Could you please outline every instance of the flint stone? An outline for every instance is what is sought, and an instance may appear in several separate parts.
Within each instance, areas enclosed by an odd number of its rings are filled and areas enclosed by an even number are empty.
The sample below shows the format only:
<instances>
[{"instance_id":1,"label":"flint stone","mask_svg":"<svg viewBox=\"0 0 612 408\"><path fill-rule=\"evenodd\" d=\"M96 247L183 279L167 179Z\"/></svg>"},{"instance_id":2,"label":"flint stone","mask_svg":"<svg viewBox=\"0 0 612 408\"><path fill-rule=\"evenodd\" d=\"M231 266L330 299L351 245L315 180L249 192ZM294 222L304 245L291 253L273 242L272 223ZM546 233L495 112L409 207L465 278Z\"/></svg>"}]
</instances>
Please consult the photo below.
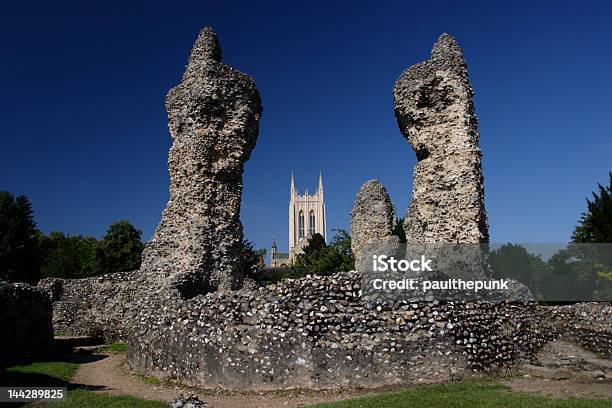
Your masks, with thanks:
<instances>
[{"instance_id":1,"label":"flint stone","mask_svg":"<svg viewBox=\"0 0 612 408\"><path fill-rule=\"evenodd\" d=\"M434 45L430 59L412 66L402 73L393 90L395 113L400 130L415 151L418 162L415 167L412 199L404 223L407 243L475 243L488 242L489 237L486 211L484 205L484 192L481 160L482 156L478 143L479 136L472 98L473 92L468 79L467 66L460 48L454 38L447 34L442 34Z\"/></svg>"},{"instance_id":2,"label":"flint stone","mask_svg":"<svg viewBox=\"0 0 612 408\"><path fill-rule=\"evenodd\" d=\"M166 105L169 121L168 125L173 141L168 160L170 179L170 197L154 236L144 250L141 272L149 277L149 284L158 287L170 286L178 289L185 298L212 291L237 289L243 285L244 277L241 256L243 248L243 229L240 218L243 167L256 143L262 106L259 94L251 77L221 63L221 48L212 28L203 28L193 47L181 83L170 90L166 98Z\"/></svg>"},{"instance_id":3,"label":"flint stone","mask_svg":"<svg viewBox=\"0 0 612 408\"><path fill-rule=\"evenodd\" d=\"M396 222L395 209L386 189L378 180L369 180L363 184L356 196L351 213L350 220L351 248L356 260L355 265L355 270L363 272L370 261L368 248L386 242L398 242L398 238L393 235L393 231Z\"/></svg>"}]
</instances>

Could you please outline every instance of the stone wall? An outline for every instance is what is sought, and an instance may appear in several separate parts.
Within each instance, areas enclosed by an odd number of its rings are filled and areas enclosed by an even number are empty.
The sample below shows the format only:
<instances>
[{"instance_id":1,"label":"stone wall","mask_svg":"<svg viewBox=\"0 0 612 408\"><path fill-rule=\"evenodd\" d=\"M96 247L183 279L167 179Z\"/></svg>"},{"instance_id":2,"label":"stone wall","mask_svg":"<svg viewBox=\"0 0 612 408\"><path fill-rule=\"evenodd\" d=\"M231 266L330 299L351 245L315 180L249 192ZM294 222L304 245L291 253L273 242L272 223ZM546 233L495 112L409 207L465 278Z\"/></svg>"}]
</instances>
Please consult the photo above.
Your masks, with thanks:
<instances>
[{"instance_id":1,"label":"stone wall","mask_svg":"<svg viewBox=\"0 0 612 408\"><path fill-rule=\"evenodd\" d=\"M178 290L181 296L188 297L211 291L237 289L243 285L244 273L241 259L243 247L243 232L240 216L243 167L256 143L262 109L260 96L251 77L221 62L221 48L213 29L203 28L194 44L181 82L169 91L166 97L166 109L168 113L168 127L173 140L168 159L170 178L170 197L154 235L145 248L141 268L144 286L155 291Z\"/></svg>"},{"instance_id":2,"label":"stone wall","mask_svg":"<svg viewBox=\"0 0 612 408\"><path fill-rule=\"evenodd\" d=\"M108 342L121 341L126 341L132 314L132 307L136 297L141 295L142 289L133 284L138 271L122 272L81 279L66 279L52 278L44 279L39 282L38 287L48 293L53 303L53 326L55 333L59 335L90 336L97 337Z\"/></svg>"},{"instance_id":3,"label":"stone wall","mask_svg":"<svg viewBox=\"0 0 612 408\"><path fill-rule=\"evenodd\" d=\"M427 302L391 305L364 303L360 296L360 276L356 271L325 277L310 277L284 281L268 287L229 293L213 293L178 302L172 301L157 308L140 307L139 324L130 342L128 361L132 369L163 378L171 378L189 384L212 388L243 389L272 389L286 387L332 388L342 386L361 386L370 387L421 380L442 381L455 374L476 368L483 369L499 366L511 366L514 362L529 358L551 336L546 321L536 318L536 304L447 303Z\"/></svg>"},{"instance_id":4,"label":"stone wall","mask_svg":"<svg viewBox=\"0 0 612 408\"><path fill-rule=\"evenodd\" d=\"M568 306L558 306L545 309L549 315L542 318L548 318L554 324L556 332L566 340L572 341L582 346L586 349L605 356L612 357L612 304L605 302L598 303L592 302L587 303L579 303Z\"/></svg>"},{"instance_id":5,"label":"stone wall","mask_svg":"<svg viewBox=\"0 0 612 408\"><path fill-rule=\"evenodd\" d=\"M45 292L26 284L20 283L9 283L0 281L0 339L0 370L12 365L28 362L48 356L52 349L53 331L51 319L52 311L51 303Z\"/></svg>"}]
</instances>

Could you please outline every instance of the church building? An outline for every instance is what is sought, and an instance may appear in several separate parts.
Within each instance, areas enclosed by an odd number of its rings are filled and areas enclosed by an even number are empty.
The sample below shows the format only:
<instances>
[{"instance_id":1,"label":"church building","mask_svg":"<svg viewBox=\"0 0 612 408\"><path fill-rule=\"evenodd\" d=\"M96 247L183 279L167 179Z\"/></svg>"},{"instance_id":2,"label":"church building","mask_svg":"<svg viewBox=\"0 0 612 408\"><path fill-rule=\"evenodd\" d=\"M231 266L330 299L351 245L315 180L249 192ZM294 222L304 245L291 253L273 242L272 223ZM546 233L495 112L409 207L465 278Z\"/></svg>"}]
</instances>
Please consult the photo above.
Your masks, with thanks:
<instances>
[{"instance_id":1,"label":"church building","mask_svg":"<svg viewBox=\"0 0 612 408\"><path fill-rule=\"evenodd\" d=\"M314 195L310 195L307 189L301 196L295 188L294 177L292 173L291 178L289 212L289 232L288 253L279 253L276 244L273 240L270 255L270 267L287 267L293 263L297 255L303 252L303 248L308 244L308 239L318 232L326 241L326 216L323 187L322 176L319 176L319 180L318 187Z\"/></svg>"}]
</instances>

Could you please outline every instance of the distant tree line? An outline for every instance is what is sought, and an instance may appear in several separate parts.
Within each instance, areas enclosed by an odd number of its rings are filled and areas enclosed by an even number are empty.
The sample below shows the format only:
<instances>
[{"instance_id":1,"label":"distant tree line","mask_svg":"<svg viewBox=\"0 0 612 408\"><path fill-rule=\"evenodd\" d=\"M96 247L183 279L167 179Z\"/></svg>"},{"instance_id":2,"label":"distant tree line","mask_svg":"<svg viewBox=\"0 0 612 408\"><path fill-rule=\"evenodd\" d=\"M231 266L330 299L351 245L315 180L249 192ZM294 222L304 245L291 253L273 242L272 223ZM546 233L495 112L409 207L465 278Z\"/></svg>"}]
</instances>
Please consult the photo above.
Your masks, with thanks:
<instances>
[{"instance_id":1,"label":"distant tree line","mask_svg":"<svg viewBox=\"0 0 612 408\"><path fill-rule=\"evenodd\" d=\"M530 253L522 246L514 244L506 244L490 253L489 262L495 278L513 278L525 284L541 299L559 299L612 300L612 173L609 173L609 186L598 185L598 191L592 194L592 199L587 199L587 210L581 215L572 235L571 243L564 249L557 251L546 261L542 260L541 256ZM609 243L611 245L583 245Z\"/></svg>"},{"instance_id":2,"label":"distant tree line","mask_svg":"<svg viewBox=\"0 0 612 408\"><path fill-rule=\"evenodd\" d=\"M80 278L139 268L144 245L141 240L141 232L128 221L119 221L110 225L105 235L99 240L93 237L67 235L61 232L53 231L46 235L37 229L31 204L26 196L14 197L6 191L0 191L0 280L36 283L40 277ZM493 272L499 276L515 278L538 290L566 290L571 287L574 293L583 293L586 298L612 298L612 257L612 253L585 248L581 243L612 243L612 172L608 186L598 185L598 189L587 202L587 209L581 216L572 236L573 245L554 254L547 262L518 245L507 244L492 252L489 259ZM326 275L354 269L354 257L351 250L351 238L347 231L338 229L328 245L320 234L310 237L303 253L298 255L293 265L284 277L299 277L307 275ZM247 276L255 277L265 255L265 249L255 249L252 243L245 239L243 255L244 266ZM402 218L399 218L393 232L401 242L406 242Z\"/></svg>"},{"instance_id":3,"label":"distant tree line","mask_svg":"<svg viewBox=\"0 0 612 408\"><path fill-rule=\"evenodd\" d=\"M53 231L46 235L37 229L31 204L28 198L22 195L15 198L8 192L0 190L0 281L36 283L40 278L50 277L73 278L81 278L115 272L134 270L140 267L140 260L144 245L141 240L141 232L129 222L124 220L112 223L100 241L93 237L67 235L58 231Z\"/></svg>"}]
</instances>

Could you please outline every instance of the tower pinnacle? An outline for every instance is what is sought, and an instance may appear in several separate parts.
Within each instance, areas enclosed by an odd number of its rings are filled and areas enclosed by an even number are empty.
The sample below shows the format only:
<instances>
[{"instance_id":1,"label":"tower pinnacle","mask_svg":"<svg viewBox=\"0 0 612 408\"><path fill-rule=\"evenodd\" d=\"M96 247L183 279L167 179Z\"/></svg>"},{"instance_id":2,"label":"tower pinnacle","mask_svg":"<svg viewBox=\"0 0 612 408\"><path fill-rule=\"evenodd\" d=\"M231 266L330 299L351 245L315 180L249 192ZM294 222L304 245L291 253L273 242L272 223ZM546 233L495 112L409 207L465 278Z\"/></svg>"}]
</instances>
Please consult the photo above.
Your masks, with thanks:
<instances>
[{"instance_id":1,"label":"tower pinnacle","mask_svg":"<svg viewBox=\"0 0 612 408\"><path fill-rule=\"evenodd\" d=\"M292 171L291 173L291 189L292 191L295 190L294 175Z\"/></svg>"},{"instance_id":2,"label":"tower pinnacle","mask_svg":"<svg viewBox=\"0 0 612 408\"><path fill-rule=\"evenodd\" d=\"M321 196L319 197L323 197L323 187L322 174L320 171L318 187L317 189L317 193Z\"/></svg>"}]
</instances>

